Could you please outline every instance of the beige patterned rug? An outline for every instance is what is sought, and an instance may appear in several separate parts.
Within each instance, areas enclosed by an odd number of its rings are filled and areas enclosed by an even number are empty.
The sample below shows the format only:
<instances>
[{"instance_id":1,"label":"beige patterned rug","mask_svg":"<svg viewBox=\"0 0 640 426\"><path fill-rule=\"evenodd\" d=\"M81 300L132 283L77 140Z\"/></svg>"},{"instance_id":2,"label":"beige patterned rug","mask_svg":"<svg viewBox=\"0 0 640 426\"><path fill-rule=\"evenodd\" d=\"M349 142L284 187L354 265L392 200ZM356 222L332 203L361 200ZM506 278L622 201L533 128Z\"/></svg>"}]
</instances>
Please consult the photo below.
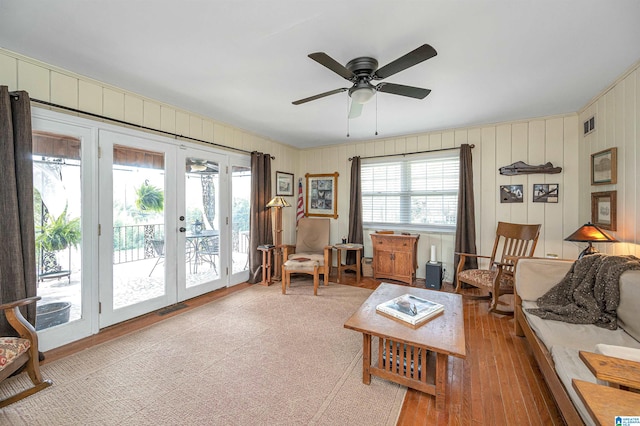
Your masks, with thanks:
<instances>
[{"instance_id":1,"label":"beige patterned rug","mask_svg":"<svg viewBox=\"0 0 640 426\"><path fill-rule=\"evenodd\" d=\"M328 287L321 286L318 297L314 297L311 280L293 281L287 295L282 296L279 284L269 287L254 286L128 335L43 366L43 375L55 382L53 386L0 411L0 425L226 425L395 425L406 391L404 387L373 377L370 385L362 384L362 335L342 327L345 321L370 294L370 290L331 283ZM0 398L24 385L26 374L1 383Z\"/></svg>"}]
</instances>

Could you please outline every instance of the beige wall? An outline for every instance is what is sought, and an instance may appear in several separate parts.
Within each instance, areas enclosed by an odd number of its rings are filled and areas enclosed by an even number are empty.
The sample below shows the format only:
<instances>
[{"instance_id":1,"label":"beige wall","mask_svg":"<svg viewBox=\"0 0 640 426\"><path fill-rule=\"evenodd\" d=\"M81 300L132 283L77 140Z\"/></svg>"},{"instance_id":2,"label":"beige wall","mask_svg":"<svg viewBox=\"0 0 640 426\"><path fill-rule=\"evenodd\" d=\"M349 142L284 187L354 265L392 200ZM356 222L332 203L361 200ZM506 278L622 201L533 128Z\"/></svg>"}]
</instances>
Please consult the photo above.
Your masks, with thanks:
<instances>
[{"instance_id":1,"label":"beige wall","mask_svg":"<svg viewBox=\"0 0 640 426\"><path fill-rule=\"evenodd\" d=\"M576 113L564 116L553 117L414 135L383 140L367 141L306 150L301 153L298 174L339 172L338 191L339 218L332 223L331 238L336 241L348 232L350 164L348 158L355 155L368 156L391 154L457 147L465 143L473 144L474 178L478 247L480 253L490 254L495 236L496 221L542 224L542 234L535 254L540 256L551 253L570 258L577 258L578 248L575 244L562 241L563 237L574 231L579 224L577 208L578 198L578 159L576 154L578 142L578 119ZM451 280L453 269L454 234L425 233L420 236L418 247L418 277L424 277L431 244L437 246L438 259L444 262L447 280ZM562 173L553 175L539 174L508 177L499 175L498 168L520 160L532 164L543 164L549 161L564 168ZM532 203L532 188L534 183L560 183L560 198L557 204ZM497 190L501 184L524 184L525 202L521 204L500 204ZM368 233L372 230L365 230L365 255L372 256L371 242Z\"/></svg>"},{"instance_id":2,"label":"beige wall","mask_svg":"<svg viewBox=\"0 0 640 426\"><path fill-rule=\"evenodd\" d=\"M598 249L614 254L631 254L640 257L640 225L638 221L640 214L640 142L640 63L637 63L601 94L593 99L579 114L580 129L584 121L595 115L596 126L594 131L586 136L580 131L579 158L582 166L580 176L580 221L585 222L590 220L591 192L617 191L617 232L612 232L623 244L599 244ZM617 184L591 186L590 169L590 155L611 147L617 147Z\"/></svg>"}]
</instances>

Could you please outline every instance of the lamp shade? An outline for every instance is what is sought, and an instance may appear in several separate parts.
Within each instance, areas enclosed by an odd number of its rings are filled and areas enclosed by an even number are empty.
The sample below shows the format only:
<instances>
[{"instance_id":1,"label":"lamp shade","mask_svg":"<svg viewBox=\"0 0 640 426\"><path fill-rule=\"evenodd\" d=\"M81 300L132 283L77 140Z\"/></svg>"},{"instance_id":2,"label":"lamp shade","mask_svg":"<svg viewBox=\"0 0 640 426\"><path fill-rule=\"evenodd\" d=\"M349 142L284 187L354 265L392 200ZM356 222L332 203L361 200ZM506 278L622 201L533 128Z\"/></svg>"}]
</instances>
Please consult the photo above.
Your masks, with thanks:
<instances>
[{"instance_id":1,"label":"lamp shade","mask_svg":"<svg viewBox=\"0 0 640 426\"><path fill-rule=\"evenodd\" d=\"M602 243L611 242L617 242L616 239L597 226L589 222L582 226L569 236L565 238L566 241L579 242L588 242L588 246L579 254L578 258L580 259L586 255L598 253L598 250L591 244L594 242Z\"/></svg>"},{"instance_id":2,"label":"lamp shade","mask_svg":"<svg viewBox=\"0 0 640 426\"><path fill-rule=\"evenodd\" d=\"M589 222L582 226L569 236L565 238L566 241L579 242L617 242L617 240L613 237L597 226Z\"/></svg>"},{"instance_id":3,"label":"lamp shade","mask_svg":"<svg viewBox=\"0 0 640 426\"><path fill-rule=\"evenodd\" d=\"M277 196L270 200L269 203L265 206L270 208L275 207L288 207L292 206L281 196Z\"/></svg>"}]
</instances>

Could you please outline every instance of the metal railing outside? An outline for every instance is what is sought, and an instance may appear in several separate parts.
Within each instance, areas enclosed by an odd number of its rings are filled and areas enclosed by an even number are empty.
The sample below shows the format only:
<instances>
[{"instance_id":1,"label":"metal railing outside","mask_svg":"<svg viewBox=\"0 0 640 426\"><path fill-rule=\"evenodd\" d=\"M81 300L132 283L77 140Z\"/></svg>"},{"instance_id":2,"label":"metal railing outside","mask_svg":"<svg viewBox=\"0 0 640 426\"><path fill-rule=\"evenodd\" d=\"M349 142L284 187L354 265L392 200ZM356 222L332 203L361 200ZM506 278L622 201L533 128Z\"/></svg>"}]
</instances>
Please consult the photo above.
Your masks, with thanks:
<instances>
[{"instance_id":1,"label":"metal railing outside","mask_svg":"<svg viewBox=\"0 0 640 426\"><path fill-rule=\"evenodd\" d=\"M113 240L113 263L118 264L147 259L159 256L154 249L154 247L151 240L164 238L164 224L145 224L143 225L134 225L118 226L114 227Z\"/></svg>"}]
</instances>

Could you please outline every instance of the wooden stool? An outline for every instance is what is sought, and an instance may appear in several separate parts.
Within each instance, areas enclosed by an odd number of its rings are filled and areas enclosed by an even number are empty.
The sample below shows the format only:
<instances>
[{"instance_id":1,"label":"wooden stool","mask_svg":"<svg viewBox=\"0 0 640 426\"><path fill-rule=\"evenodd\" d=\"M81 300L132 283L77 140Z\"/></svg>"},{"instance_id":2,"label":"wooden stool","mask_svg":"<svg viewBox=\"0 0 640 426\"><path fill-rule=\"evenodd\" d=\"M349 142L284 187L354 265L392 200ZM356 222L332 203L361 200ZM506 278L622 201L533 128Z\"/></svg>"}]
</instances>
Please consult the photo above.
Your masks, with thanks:
<instances>
[{"instance_id":1,"label":"wooden stool","mask_svg":"<svg viewBox=\"0 0 640 426\"><path fill-rule=\"evenodd\" d=\"M286 294L286 288L290 285L291 275L293 273L304 273L313 275L314 291L314 296L317 296L317 292L319 281L319 262L315 260L297 261L299 260L289 260L282 265L282 294Z\"/></svg>"}]
</instances>

